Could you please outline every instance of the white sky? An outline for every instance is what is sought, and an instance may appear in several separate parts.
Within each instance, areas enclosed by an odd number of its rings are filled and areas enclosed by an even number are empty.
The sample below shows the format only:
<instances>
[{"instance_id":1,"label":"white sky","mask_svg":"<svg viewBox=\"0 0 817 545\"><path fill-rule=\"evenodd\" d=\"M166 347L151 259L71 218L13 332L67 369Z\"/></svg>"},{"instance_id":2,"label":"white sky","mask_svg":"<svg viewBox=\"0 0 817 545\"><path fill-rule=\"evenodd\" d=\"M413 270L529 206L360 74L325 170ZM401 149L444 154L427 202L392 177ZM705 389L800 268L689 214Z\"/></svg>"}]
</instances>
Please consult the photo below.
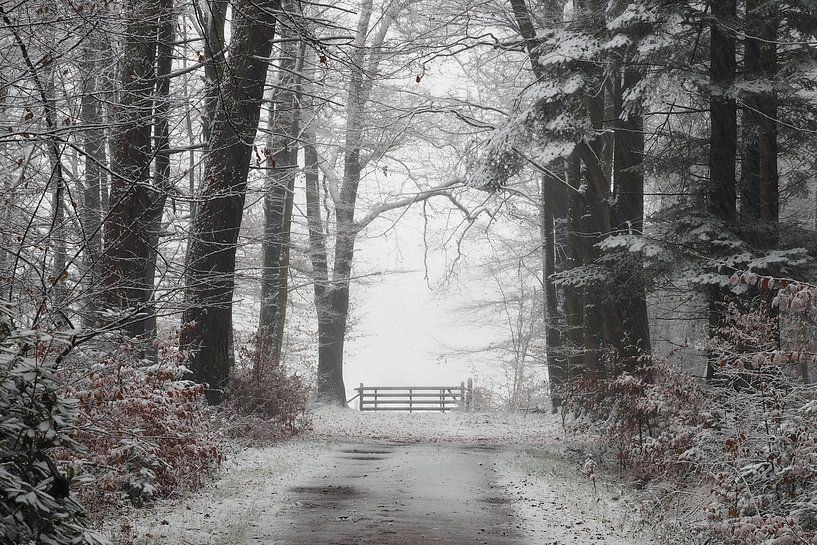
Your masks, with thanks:
<instances>
[{"instance_id":1,"label":"white sky","mask_svg":"<svg viewBox=\"0 0 817 545\"><path fill-rule=\"evenodd\" d=\"M451 356L452 348L469 348L489 343L497 335L490 326L480 326L464 319L458 309L471 299L463 286L451 286L444 291L438 287L445 270L445 257L440 249L430 248L429 259L430 289L424 277L420 208L416 206L401 218L399 223L385 236L379 236L390 223L386 219L375 223L361 237L355 267L356 275L380 271L387 273L367 285L352 285L352 296L357 305L353 312L358 320L351 338L347 342L344 373L345 384L349 393L362 382L366 385L456 385L474 375L470 366L480 364L481 356ZM461 278L460 285L472 280L473 291L483 291L476 278Z\"/></svg>"}]
</instances>

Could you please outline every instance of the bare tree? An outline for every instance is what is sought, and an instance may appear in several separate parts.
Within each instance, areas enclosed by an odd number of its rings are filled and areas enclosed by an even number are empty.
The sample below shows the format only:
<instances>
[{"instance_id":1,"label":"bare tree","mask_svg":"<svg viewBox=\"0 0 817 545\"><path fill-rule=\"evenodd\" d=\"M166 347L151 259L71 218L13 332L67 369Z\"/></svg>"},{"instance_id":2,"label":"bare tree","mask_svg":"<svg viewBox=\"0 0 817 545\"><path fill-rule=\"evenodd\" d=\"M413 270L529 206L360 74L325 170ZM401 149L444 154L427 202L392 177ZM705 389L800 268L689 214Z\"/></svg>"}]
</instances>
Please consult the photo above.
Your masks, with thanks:
<instances>
[{"instance_id":1,"label":"bare tree","mask_svg":"<svg viewBox=\"0 0 817 545\"><path fill-rule=\"evenodd\" d=\"M272 43L282 5L276 0L261 1L242 0L235 5L231 40L215 117L212 122L203 182L193 225L185 296L187 307L184 313L180 343L183 348L190 351L190 367L197 381L209 384L208 399L212 402L219 402L228 377L231 359L232 309L236 245L241 224L251 158L258 125Z\"/></svg>"},{"instance_id":2,"label":"bare tree","mask_svg":"<svg viewBox=\"0 0 817 545\"><path fill-rule=\"evenodd\" d=\"M295 180L298 173L298 142L301 74L306 43L298 41L298 21L294 5L288 1L284 6L285 11L292 15L291 19L281 24L281 51L279 59L278 80L273 92L268 124L269 130L265 151L267 169L265 178L264 201L265 228L262 245L263 261L261 284L261 304L258 333L259 350L265 360L274 366L280 363L287 307L290 243Z\"/></svg>"}]
</instances>

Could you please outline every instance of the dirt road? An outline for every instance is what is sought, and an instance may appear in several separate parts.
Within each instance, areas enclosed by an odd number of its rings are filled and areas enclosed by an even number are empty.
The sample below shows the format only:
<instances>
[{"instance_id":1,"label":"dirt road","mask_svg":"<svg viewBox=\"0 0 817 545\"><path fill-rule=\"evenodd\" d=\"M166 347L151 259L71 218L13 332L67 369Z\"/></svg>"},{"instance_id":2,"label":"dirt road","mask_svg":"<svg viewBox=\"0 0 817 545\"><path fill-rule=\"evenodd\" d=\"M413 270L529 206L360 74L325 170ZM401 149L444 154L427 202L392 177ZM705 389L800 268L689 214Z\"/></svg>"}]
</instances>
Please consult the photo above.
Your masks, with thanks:
<instances>
[{"instance_id":1,"label":"dirt road","mask_svg":"<svg viewBox=\"0 0 817 545\"><path fill-rule=\"evenodd\" d=\"M468 544L522 544L513 512L503 491L494 481L494 448L476 446L370 443L364 444L339 444L334 451L323 454L327 459L316 461L317 472L308 479L289 487L283 497L277 500L282 509L263 525L263 535L254 536L260 542L287 545L340 545L377 544L381 545Z\"/></svg>"}]
</instances>

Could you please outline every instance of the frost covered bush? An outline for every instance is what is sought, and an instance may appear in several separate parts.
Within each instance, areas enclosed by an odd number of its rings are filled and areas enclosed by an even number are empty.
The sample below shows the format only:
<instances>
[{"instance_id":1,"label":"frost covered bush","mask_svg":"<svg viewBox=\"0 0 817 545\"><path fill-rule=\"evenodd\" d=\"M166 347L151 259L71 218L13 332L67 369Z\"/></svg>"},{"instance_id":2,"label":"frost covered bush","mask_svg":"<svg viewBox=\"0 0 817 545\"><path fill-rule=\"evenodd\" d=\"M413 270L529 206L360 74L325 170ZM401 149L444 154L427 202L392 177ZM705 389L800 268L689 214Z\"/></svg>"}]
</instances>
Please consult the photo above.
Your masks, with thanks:
<instances>
[{"instance_id":1,"label":"frost covered bush","mask_svg":"<svg viewBox=\"0 0 817 545\"><path fill-rule=\"evenodd\" d=\"M714 379L708 383L693 378L665 363L655 362L650 373L618 374L606 380L576 384L567 401L582 406L582 416L572 424L577 429L596 432L597 458L632 472L643 484L655 479L661 484L653 490L673 490L705 484L707 492L703 506L706 519L704 530L714 542L731 545L773 545L806 544L817 545L817 387L808 382L809 368L814 365L814 306L817 299L815 288L792 284L780 287L775 307L781 314L779 322L786 332L778 343L777 317L764 306L732 305L710 348L715 368Z\"/></svg>"},{"instance_id":2,"label":"frost covered bush","mask_svg":"<svg viewBox=\"0 0 817 545\"><path fill-rule=\"evenodd\" d=\"M817 405L814 388L776 379L774 387L763 381L754 389L732 393L721 392L724 414L716 441L697 462L709 469L713 498L707 509L717 534L726 543L782 545L788 543L817 543L817 417Z\"/></svg>"},{"instance_id":3,"label":"frost covered bush","mask_svg":"<svg viewBox=\"0 0 817 545\"><path fill-rule=\"evenodd\" d=\"M56 448L77 454L80 449L69 433L77 417L77 402L65 396L51 359L52 347L61 348L60 342L69 340L55 335L42 335L35 331L23 332L14 329L12 306L0 301L0 439L0 543L22 545L96 545L107 543L104 539L87 528L84 510L71 495L70 490L74 475L71 469L58 466L53 457Z\"/></svg>"},{"instance_id":4,"label":"frost covered bush","mask_svg":"<svg viewBox=\"0 0 817 545\"><path fill-rule=\"evenodd\" d=\"M658 477L688 476L696 469L691 466L689 458L696 435L714 424L709 402L701 385L694 378L678 371L665 361L653 360L650 366L638 369L632 374L624 372L608 380L578 382L572 385L565 400L565 409L569 410L579 404L582 415L569 425L576 431L592 431L598 439L599 454L602 459L613 459L619 469L626 470L637 467L641 479L648 480Z\"/></svg>"},{"instance_id":5,"label":"frost covered bush","mask_svg":"<svg viewBox=\"0 0 817 545\"><path fill-rule=\"evenodd\" d=\"M270 363L257 347L252 349L245 349L240 352L242 366L232 374L228 395L229 405L238 415L249 419L259 418L263 421L253 424L245 419L244 423L249 427L262 428L255 431L244 430L247 435L260 435L270 438L276 438L283 434L292 434L309 425L307 417L307 402L310 392L310 385L296 374L289 373L283 365Z\"/></svg>"},{"instance_id":6,"label":"frost covered bush","mask_svg":"<svg viewBox=\"0 0 817 545\"><path fill-rule=\"evenodd\" d=\"M138 505L156 498L166 496L180 488L195 486L220 464L222 457L217 434L210 422L211 412L203 401L203 386L182 378L187 370L182 365L183 355L167 346L159 347L159 363L141 359L138 344L125 343L116 350L94 352L72 362L76 371L82 371L71 387L79 402L79 422L74 438L86 446L86 454L66 453L66 458L94 478L87 486L79 488L85 504L96 506L98 511L127 502Z\"/></svg>"}]
</instances>

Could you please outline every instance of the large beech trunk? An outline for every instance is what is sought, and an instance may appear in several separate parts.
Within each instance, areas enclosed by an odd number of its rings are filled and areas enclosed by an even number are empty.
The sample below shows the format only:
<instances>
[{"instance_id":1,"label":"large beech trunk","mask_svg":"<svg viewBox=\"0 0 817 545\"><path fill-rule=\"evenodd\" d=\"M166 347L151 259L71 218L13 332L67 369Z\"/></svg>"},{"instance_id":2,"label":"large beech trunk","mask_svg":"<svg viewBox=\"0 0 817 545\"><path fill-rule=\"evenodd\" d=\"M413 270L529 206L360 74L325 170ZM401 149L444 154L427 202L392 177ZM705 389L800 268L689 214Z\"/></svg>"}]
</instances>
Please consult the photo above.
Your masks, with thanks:
<instances>
[{"instance_id":1,"label":"large beech trunk","mask_svg":"<svg viewBox=\"0 0 817 545\"><path fill-rule=\"evenodd\" d=\"M347 403L342 371L346 331L349 309L350 285L355 243L360 227L354 218L359 185L362 172L361 151L365 129L365 107L373 86L372 77L377 74L383 54L381 50L387 33L395 18L396 4L390 5L372 28L373 0L363 0L360 5L353 53L349 64L350 70L346 101L346 119L343 162L344 168L342 180L332 180L338 187L333 197L335 208L335 237L334 260L331 279L328 272L326 249L326 236L320 216L319 195L308 190L314 201L310 210L310 253L312 257L315 286L315 300L319 326L318 399L343 406ZM311 142L307 147L308 157L308 173L315 171L310 165L318 165L318 156L314 146L314 134L306 139Z\"/></svg>"},{"instance_id":2,"label":"large beech trunk","mask_svg":"<svg viewBox=\"0 0 817 545\"><path fill-rule=\"evenodd\" d=\"M318 393L321 400L332 403L345 404L345 388L342 371L344 346L349 298L348 285L337 287L329 278L328 259L325 240L326 236L321 212L319 178L317 165L318 155L315 146L314 135L310 132L304 132L306 200L309 235L309 255L312 263L315 301L318 318L319 351L318 376Z\"/></svg>"},{"instance_id":3,"label":"large beech trunk","mask_svg":"<svg viewBox=\"0 0 817 545\"><path fill-rule=\"evenodd\" d=\"M208 384L207 399L215 404L222 399L222 390L229 377L231 361L232 299L234 283L236 245L241 224L253 144L257 130L267 71L280 3L276 0L241 0L235 7L231 41L225 70L231 76L224 78L214 119L211 125L208 152L197 212L193 225L189 267L187 272L186 303L180 340L182 348L190 351L189 366L196 380Z\"/></svg>"},{"instance_id":4,"label":"large beech trunk","mask_svg":"<svg viewBox=\"0 0 817 545\"><path fill-rule=\"evenodd\" d=\"M206 9L206 13L200 14L204 18L202 30L205 62L204 72L205 78L205 94L204 109L202 117L202 128L205 141L210 139L210 127L215 118L219 95L224 74L225 25L229 4L229 0L208 0L202 4Z\"/></svg>"}]
</instances>

